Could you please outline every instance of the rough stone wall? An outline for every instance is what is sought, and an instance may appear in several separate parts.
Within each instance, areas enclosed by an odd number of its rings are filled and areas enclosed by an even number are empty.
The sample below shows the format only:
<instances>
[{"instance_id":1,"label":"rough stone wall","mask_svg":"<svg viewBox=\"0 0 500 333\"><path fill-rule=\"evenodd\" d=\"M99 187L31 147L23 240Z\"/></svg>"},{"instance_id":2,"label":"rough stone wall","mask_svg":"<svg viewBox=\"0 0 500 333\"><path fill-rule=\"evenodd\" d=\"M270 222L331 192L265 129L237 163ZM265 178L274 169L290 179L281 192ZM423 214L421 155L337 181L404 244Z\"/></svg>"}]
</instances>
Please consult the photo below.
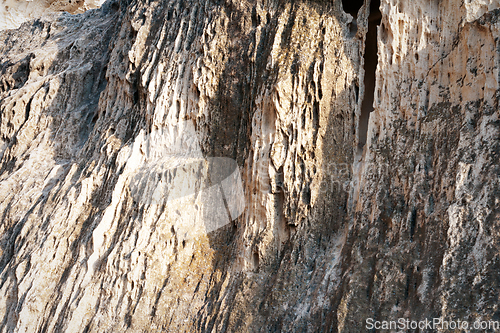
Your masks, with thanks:
<instances>
[{"instance_id":1,"label":"rough stone wall","mask_svg":"<svg viewBox=\"0 0 500 333\"><path fill-rule=\"evenodd\" d=\"M378 30L378 62L374 109L370 115L366 145L359 150L361 103L365 95L363 59L369 4L365 4L355 18L343 12L340 1L113 1L81 15L54 14L1 34L0 116L1 154L0 171L0 331L5 332L141 332L278 332L364 332L365 318L413 318L499 319L498 308L499 145L498 76L499 3L484 1L476 2L381 1L382 22ZM239 164L245 196L245 210L236 220L208 234L201 228L213 217L203 215L203 203L193 200L168 201L168 191L153 200L138 189L159 186L150 169L180 161L164 152L172 147L171 133L194 136L178 123L193 124L202 156L232 158ZM174 144L190 150L188 141Z\"/></svg>"},{"instance_id":2,"label":"rough stone wall","mask_svg":"<svg viewBox=\"0 0 500 333\"><path fill-rule=\"evenodd\" d=\"M459 6L456 2L434 3L385 3L380 7L383 15L379 41L380 53L374 114L370 119L368 148L359 167L359 193L356 207L351 211L353 224L350 229L344 258L349 265L341 303L345 305L345 325L352 328L359 317L399 318L405 316L415 319L439 317L466 320L498 320L498 277L499 177L499 122L498 99L499 85L498 20L500 11L490 7L487 11L473 3Z\"/></svg>"}]
</instances>

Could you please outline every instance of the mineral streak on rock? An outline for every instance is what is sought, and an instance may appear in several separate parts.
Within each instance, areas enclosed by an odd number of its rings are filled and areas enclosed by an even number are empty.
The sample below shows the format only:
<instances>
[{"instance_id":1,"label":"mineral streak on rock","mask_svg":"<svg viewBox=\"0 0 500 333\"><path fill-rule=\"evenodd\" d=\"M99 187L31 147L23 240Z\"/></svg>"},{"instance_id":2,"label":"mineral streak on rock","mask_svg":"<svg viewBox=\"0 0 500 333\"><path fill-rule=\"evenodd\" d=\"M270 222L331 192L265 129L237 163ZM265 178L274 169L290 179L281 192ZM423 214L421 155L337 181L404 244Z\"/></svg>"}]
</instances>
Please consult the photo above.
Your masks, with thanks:
<instances>
[{"instance_id":1,"label":"mineral streak on rock","mask_svg":"<svg viewBox=\"0 0 500 333\"><path fill-rule=\"evenodd\" d=\"M344 13L342 1L109 0L98 9L79 14L52 13L0 34L0 332L366 332L365 320L444 318L466 320L499 320L500 151L499 72L500 3L496 1L380 1L380 22L373 34L373 6L367 1ZM244 195L243 214L231 214L231 198L221 189L217 212L236 218L212 231L214 212L206 215L207 201L197 199L205 184L194 183L188 195L169 195L181 163L215 158L236 162ZM211 184L210 169L198 164L183 170ZM181 157L171 153L172 142L191 153ZM363 101L374 100L368 116L363 118ZM377 47L376 67L367 57ZM178 129L181 123L191 124L195 130ZM174 141L194 135L198 139Z\"/></svg>"}]
</instances>

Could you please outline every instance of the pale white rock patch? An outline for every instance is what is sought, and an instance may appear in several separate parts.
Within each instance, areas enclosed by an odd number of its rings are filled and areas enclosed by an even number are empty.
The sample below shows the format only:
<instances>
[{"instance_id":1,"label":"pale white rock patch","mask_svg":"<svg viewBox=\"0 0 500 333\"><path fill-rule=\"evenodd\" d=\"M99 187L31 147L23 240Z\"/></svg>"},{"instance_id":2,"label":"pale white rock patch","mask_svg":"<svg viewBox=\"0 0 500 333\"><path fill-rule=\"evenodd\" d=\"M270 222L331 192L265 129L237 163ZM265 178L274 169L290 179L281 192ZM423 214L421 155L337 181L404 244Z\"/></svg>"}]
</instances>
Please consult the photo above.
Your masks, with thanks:
<instances>
[{"instance_id":1,"label":"pale white rock patch","mask_svg":"<svg viewBox=\"0 0 500 333\"><path fill-rule=\"evenodd\" d=\"M0 30L11 29L16 29L23 23L27 21L41 17L41 16L49 13L66 11L73 14L81 13L87 10L100 7L106 0L2 0L0 3Z\"/></svg>"}]
</instances>

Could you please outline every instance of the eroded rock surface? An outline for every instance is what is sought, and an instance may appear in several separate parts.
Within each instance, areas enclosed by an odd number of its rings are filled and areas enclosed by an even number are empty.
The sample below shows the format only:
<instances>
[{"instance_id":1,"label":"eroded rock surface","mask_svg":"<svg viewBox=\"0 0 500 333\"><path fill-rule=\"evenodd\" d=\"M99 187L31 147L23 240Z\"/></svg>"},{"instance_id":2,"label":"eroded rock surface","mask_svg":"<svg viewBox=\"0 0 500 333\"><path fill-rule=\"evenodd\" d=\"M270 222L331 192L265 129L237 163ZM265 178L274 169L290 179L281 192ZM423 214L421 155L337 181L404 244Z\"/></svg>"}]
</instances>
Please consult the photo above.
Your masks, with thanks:
<instances>
[{"instance_id":1,"label":"eroded rock surface","mask_svg":"<svg viewBox=\"0 0 500 333\"><path fill-rule=\"evenodd\" d=\"M105 0L3 0L0 4L0 30L11 29L16 29L24 22L35 19L47 14L57 12L68 12L73 14L82 13L87 10L99 7Z\"/></svg>"},{"instance_id":2,"label":"eroded rock surface","mask_svg":"<svg viewBox=\"0 0 500 333\"><path fill-rule=\"evenodd\" d=\"M343 12L341 1L114 1L80 15L54 14L2 33L0 75L0 327L2 332L289 332L365 332L365 319L430 318L499 320L498 300L500 184L500 114L498 110L500 5L493 1L458 2L381 1L374 108L369 117L365 144L360 144L362 104L365 94L365 48L370 15L367 2L354 17ZM162 181L179 175L164 171L201 158L226 158L237 162L244 193L244 212L214 231L206 227L215 217L206 201L192 195L172 199L171 188Z\"/></svg>"}]
</instances>

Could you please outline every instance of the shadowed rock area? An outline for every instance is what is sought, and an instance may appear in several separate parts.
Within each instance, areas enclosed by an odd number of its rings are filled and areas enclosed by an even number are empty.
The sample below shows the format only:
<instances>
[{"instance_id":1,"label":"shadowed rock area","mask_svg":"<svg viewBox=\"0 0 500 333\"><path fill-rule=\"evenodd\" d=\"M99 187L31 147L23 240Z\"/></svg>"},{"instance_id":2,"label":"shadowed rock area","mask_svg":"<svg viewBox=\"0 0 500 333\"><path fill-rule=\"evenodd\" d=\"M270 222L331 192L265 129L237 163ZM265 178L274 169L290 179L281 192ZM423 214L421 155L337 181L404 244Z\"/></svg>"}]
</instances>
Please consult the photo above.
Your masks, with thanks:
<instances>
[{"instance_id":1,"label":"shadowed rock area","mask_svg":"<svg viewBox=\"0 0 500 333\"><path fill-rule=\"evenodd\" d=\"M151 0L108 0L101 8L76 15L65 13L50 14L0 34L0 332L367 332L366 320L423 320L500 321L499 299L500 243L500 114L499 110L500 4L494 1L392 1L356 2L343 9L343 1Z\"/></svg>"}]
</instances>

